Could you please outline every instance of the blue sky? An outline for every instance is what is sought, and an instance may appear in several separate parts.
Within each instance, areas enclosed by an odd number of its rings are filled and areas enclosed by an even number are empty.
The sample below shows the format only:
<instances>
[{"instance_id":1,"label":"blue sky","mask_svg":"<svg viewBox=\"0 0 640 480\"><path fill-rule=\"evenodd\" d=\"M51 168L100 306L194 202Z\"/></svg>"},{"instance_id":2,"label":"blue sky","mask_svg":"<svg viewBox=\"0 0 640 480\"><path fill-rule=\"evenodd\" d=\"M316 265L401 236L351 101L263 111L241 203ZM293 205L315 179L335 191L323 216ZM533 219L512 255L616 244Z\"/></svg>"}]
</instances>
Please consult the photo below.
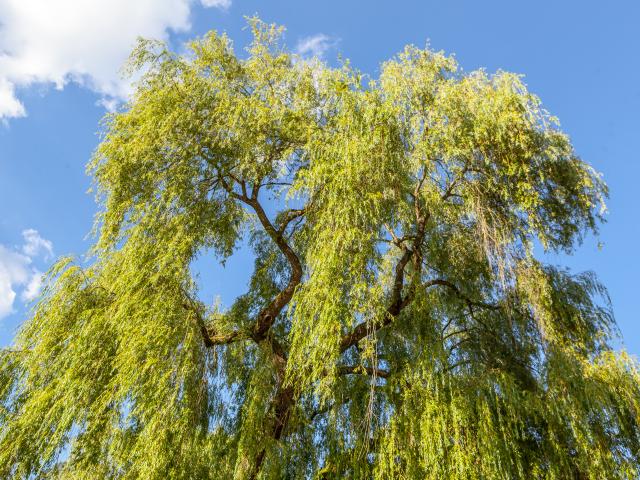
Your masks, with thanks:
<instances>
[{"instance_id":1,"label":"blue sky","mask_svg":"<svg viewBox=\"0 0 640 480\"><path fill-rule=\"evenodd\" d=\"M39 276L58 255L84 253L92 241L88 237L96 210L84 167L98 141L99 122L106 110L128 94L129 86L118 77L118 69L137 35L167 39L176 49L188 39L214 29L227 31L240 50L250 36L242 16L258 13L263 20L286 25L286 43L306 54L321 53L330 64L341 54L364 72L376 77L380 63L410 43L454 53L465 71L482 67L490 72L500 69L522 73L531 91L539 95L548 110L558 117L580 155L602 173L611 190L608 219L598 239L588 238L572 257L554 256L551 260L577 271L594 270L608 287L627 350L640 355L640 327L637 317L640 216L637 201L640 184L640 123L637 116L640 109L640 3L636 0L616 1L428 1L348 1L152 0L0 0L0 346L9 344L26 313L29 300L37 292ZM218 296L227 304L244 289L251 261L242 251L223 268L207 257L198 262L206 296Z\"/></svg>"}]
</instances>

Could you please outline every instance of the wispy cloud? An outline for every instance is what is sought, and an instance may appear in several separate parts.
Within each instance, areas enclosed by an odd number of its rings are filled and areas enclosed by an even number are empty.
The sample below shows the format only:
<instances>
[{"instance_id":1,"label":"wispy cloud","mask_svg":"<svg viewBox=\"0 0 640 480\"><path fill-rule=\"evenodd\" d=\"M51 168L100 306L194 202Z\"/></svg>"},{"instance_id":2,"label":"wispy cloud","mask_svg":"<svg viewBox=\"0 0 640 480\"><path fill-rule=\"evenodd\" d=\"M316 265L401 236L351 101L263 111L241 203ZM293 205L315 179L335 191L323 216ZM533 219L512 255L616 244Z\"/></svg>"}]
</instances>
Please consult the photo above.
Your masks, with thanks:
<instances>
[{"instance_id":1,"label":"wispy cloud","mask_svg":"<svg viewBox=\"0 0 640 480\"><path fill-rule=\"evenodd\" d=\"M36 269L33 268L31 277L29 281L23 291L20 298L24 301L29 302L35 299L39 294L42 287L43 277L43 273Z\"/></svg>"},{"instance_id":2,"label":"wispy cloud","mask_svg":"<svg viewBox=\"0 0 640 480\"><path fill-rule=\"evenodd\" d=\"M202 5L206 7L213 7L227 10L231 5L231 0L201 0Z\"/></svg>"},{"instance_id":3,"label":"wispy cloud","mask_svg":"<svg viewBox=\"0 0 640 480\"><path fill-rule=\"evenodd\" d=\"M30 271L29 267L31 260L26 256L0 245L0 319L5 317L13 312L13 305L16 295L16 288L27 283L30 277Z\"/></svg>"},{"instance_id":4,"label":"wispy cloud","mask_svg":"<svg viewBox=\"0 0 640 480\"><path fill-rule=\"evenodd\" d=\"M68 82L74 82L100 94L103 98L102 105L112 109L115 103L130 94L131 88L129 81L123 81L118 72L126 59L138 36L166 39L170 31L185 31L190 28L189 15L195 0L57 0L0 0L0 119L25 116L27 112L16 94L16 89L39 84L50 84L61 90ZM204 7L229 8L231 0L199 0Z\"/></svg>"},{"instance_id":5,"label":"wispy cloud","mask_svg":"<svg viewBox=\"0 0 640 480\"><path fill-rule=\"evenodd\" d=\"M296 47L296 52L303 57L314 57L322 59L329 50L336 47L340 40L322 33L310 36L306 37L299 40Z\"/></svg>"},{"instance_id":6,"label":"wispy cloud","mask_svg":"<svg viewBox=\"0 0 640 480\"><path fill-rule=\"evenodd\" d=\"M34 259L42 257L48 260L53 256L53 246L51 242L41 237L36 230L28 229L23 232L24 244L18 248L10 248L0 244L0 320L14 312L14 302L19 292L21 301L30 301L35 299L39 294L42 284L42 272L33 266Z\"/></svg>"},{"instance_id":7,"label":"wispy cloud","mask_svg":"<svg viewBox=\"0 0 640 480\"><path fill-rule=\"evenodd\" d=\"M53 256L53 246L52 242L40 236L40 234L35 229L28 229L23 231L23 237L25 241L22 250L24 254L31 258L37 256L42 253L44 253L47 259Z\"/></svg>"}]
</instances>

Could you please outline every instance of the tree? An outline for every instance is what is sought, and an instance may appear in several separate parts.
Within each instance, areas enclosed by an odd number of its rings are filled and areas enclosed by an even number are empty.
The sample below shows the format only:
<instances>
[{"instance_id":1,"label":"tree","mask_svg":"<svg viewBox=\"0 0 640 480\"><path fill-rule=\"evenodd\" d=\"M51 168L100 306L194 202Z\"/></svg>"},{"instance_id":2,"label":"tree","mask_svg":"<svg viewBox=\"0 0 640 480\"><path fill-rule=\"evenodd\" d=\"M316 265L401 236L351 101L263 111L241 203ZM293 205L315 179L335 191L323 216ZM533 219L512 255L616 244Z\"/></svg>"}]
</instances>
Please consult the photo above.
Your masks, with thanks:
<instances>
[{"instance_id":1,"label":"tree","mask_svg":"<svg viewBox=\"0 0 640 480\"><path fill-rule=\"evenodd\" d=\"M515 74L460 73L453 57L412 46L382 65L379 79L369 80L345 62L339 69L289 54L281 43L281 29L250 18L254 38L244 58L236 55L227 36L213 32L190 44L189 54L177 55L158 42L142 41L131 56L131 71L141 71L135 94L124 110L107 116L102 140L89 166L101 206L96 223L96 243L85 263L63 258L52 268L39 301L12 346L0 356L0 477L5 478L317 478L500 478L589 479L638 478L640 462L640 378L636 362L610 346L617 333L605 290L591 273L575 274L535 258L534 250L569 252L602 221L606 186L590 166L577 157L567 136ZM200 301L191 266L198 255L231 256L244 238L253 248L256 263L246 291L227 310Z\"/></svg>"}]
</instances>

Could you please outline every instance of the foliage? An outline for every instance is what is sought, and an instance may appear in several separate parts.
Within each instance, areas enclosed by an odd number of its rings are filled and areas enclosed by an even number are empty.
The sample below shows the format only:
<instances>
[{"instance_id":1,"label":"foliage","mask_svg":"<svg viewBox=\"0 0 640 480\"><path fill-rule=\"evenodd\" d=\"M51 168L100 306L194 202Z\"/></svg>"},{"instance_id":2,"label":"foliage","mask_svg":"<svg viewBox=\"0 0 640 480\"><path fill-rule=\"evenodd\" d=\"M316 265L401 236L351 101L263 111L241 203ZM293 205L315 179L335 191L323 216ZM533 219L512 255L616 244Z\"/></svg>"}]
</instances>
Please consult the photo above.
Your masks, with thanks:
<instances>
[{"instance_id":1,"label":"foliage","mask_svg":"<svg viewBox=\"0 0 640 480\"><path fill-rule=\"evenodd\" d=\"M236 55L227 36L213 32L189 45L189 53L178 56L159 43L142 40L131 57L130 71L142 71L135 95L125 109L106 118L103 139L89 166L101 206L96 225L96 243L85 266L64 258L51 270L42 296L12 347L0 352L0 476L4 478L377 478L488 478L593 479L638 478L640 462L640 378L636 362L609 346L616 330L605 291L592 274L575 274L535 259L534 248L569 252L602 221L607 188L592 168L577 157L567 136L516 74L461 73L453 57L412 46L382 65L379 78L372 81L344 62L338 69L288 53L281 40L281 29L250 18L254 38L244 57ZM246 292L226 310L201 302L190 265L198 255L212 253L224 262L244 238L255 251L255 268Z\"/></svg>"}]
</instances>

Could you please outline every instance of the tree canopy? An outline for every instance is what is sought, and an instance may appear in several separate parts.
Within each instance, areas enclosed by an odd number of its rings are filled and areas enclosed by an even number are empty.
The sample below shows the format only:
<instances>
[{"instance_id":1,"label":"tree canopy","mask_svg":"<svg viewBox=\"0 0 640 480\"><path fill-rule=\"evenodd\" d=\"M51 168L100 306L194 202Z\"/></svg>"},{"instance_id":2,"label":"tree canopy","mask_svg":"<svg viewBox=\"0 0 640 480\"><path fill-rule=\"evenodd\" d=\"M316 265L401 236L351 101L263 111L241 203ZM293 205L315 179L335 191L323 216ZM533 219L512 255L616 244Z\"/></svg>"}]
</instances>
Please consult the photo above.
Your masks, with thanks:
<instances>
[{"instance_id":1,"label":"tree canopy","mask_svg":"<svg viewBox=\"0 0 640 480\"><path fill-rule=\"evenodd\" d=\"M410 46L382 65L375 80L343 62L336 68L289 53L282 40L282 29L250 18L253 40L242 55L235 54L228 36L214 32L192 42L182 55L155 41L140 41L128 67L138 76L136 92L125 107L105 118L102 140L89 165L99 203L94 246L84 262L63 258L50 270L41 296L11 347L0 351L0 478L138 479L279 478L632 479L640 475L640 377L636 361L611 346L617 332L606 291L592 273L576 273L545 263L536 252L571 252L602 220L607 189L599 175L576 154L568 138L517 74L461 71L451 55ZM223 263L244 242L252 247L256 263L245 292L226 309L201 300L192 264L200 255L214 255Z\"/></svg>"}]
</instances>

